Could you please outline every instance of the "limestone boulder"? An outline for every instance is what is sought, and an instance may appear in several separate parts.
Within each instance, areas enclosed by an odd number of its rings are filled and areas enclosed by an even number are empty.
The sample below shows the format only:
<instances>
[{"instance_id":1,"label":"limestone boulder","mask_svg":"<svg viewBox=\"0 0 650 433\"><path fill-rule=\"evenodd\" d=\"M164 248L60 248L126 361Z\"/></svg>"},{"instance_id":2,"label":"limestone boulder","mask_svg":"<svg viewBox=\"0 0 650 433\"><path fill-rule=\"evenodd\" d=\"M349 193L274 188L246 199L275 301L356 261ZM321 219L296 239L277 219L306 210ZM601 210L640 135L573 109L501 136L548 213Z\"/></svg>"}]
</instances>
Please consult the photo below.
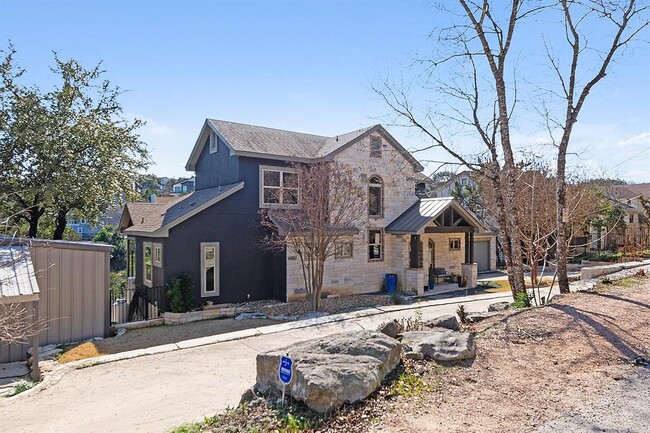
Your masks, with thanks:
<instances>
[{"instance_id":1,"label":"limestone boulder","mask_svg":"<svg viewBox=\"0 0 650 433\"><path fill-rule=\"evenodd\" d=\"M491 317L497 316L501 314L500 312L493 311L491 312L469 312L466 314L466 318L467 322L472 323L477 323L487 319Z\"/></svg>"},{"instance_id":2,"label":"limestone boulder","mask_svg":"<svg viewBox=\"0 0 650 433\"><path fill-rule=\"evenodd\" d=\"M257 377L256 390L264 392L272 388L282 390L282 385L278 376L280 357L288 354L294 362L292 382L286 387L286 392L295 399L303 402L314 411L323 412L340 407L343 403L360 401L376 390L384 379L400 362L401 346L398 341L379 332L362 331L349 332L303 342L277 350L257 355Z\"/></svg>"},{"instance_id":3,"label":"limestone boulder","mask_svg":"<svg viewBox=\"0 0 650 433\"><path fill-rule=\"evenodd\" d=\"M392 338L396 338L404 329L403 325L396 320L394 320L384 324L380 326L379 331L380 332Z\"/></svg>"},{"instance_id":4,"label":"limestone boulder","mask_svg":"<svg viewBox=\"0 0 650 433\"><path fill-rule=\"evenodd\" d=\"M473 334L466 332L457 332L440 328L431 330L407 332L402 335L402 344L410 350L406 355L411 358L416 358L418 355L410 355L410 353L421 354L423 358L432 359L445 362L456 361L475 358L476 351Z\"/></svg>"},{"instance_id":5,"label":"limestone boulder","mask_svg":"<svg viewBox=\"0 0 650 433\"><path fill-rule=\"evenodd\" d=\"M424 325L430 328L445 328L454 331L460 331L460 326L456 316L452 315L445 315L433 319L426 322Z\"/></svg>"},{"instance_id":6,"label":"limestone boulder","mask_svg":"<svg viewBox=\"0 0 650 433\"><path fill-rule=\"evenodd\" d=\"M509 309L510 307L510 302L499 302L491 304L488 307L488 312L501 312Z\"/></svg>"}]
</instances>

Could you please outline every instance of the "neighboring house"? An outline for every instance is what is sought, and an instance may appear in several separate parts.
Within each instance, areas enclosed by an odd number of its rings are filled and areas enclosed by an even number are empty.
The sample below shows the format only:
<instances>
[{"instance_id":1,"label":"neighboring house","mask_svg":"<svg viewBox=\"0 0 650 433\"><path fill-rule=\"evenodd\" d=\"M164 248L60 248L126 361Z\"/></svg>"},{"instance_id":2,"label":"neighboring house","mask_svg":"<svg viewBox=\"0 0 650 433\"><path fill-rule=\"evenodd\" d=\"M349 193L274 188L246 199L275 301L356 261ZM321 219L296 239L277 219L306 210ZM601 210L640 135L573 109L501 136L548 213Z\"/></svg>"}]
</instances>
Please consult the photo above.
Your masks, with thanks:
<instances>
[{"instance_id":1,"label":"neighboring house","mask_svg":"<svg viewBox=\"0 0 650 433\"><path fill-rule=\"evenodd\" d=\"M445 268L448 273L466 274L470 285L476 282L476 266L473 262L474 240L486 232L480 221L451 198L420 200L416 194L416 185L423 182L420 163L380 125L329 137L208 119L203 126L186 166L186 170L195 172L196 191L170 203L127 203L119 227L127 236L134 265L129 271L138 286L162 286L172 278L187 272L194 285L194 298L197 305L207 301L222 303L274 298L285 301L304 296L304 284L300 262L293 252L274 253L264 249L260 244L265 233L260 224L260 209L299 206L299 195L292 190L295 181L291 163L330 160L349 164L368 187L367 213L359 223L359 232L337 246L337 255L327 261L323 285L324 293L366 293L380 291L386 273L396 273L403 289L421 292L427 284L429 265Z\"/></svg>"},{"instance_id":2,"label":"neighboring house","mask_svg":"<svg viewBox=\"0 0 650 433\"><path fill-rule=\"evenodd\" d=\"M98 222L94 223L82 217L80 217L73 212L70 213L67 222L67 227L79 235L81 239L85 241L92 240L103 227L110 226L115 228L118 226L122 212L122 206L116 206L109 209L100 216Z\"/></svg>"},{"instance_id":3,"label":"neighboring house","mask_svg":"<svg viewBox=\"0 0 650 433\"><path fill-rule=\"evenodd\" d=\"M494 233L498 233L498 225L494 216L490 215L477 203L465 203L469 200L461 200L461 204L473 211L483 225L491 231L476 237L475 242L475 260L478 265L478 272L488 272L496 269L497 261L504 263L503 254ZM463 192L468 192L475 191L478 186L470 171L466 170L448 178L448 179L433 186L429 196L434 197L445 197L454 196L454 192L460 190Z\"/></svg>"},{"instance_id":4,"label":"neighboring house","mask_svg":"<svg viewBox=\"0 0 650 433\"><path fill-rule=\"evenodd\" d=\"M591 243L590 248L593 250L598 250L610 248L617 248L627 246L633 248L635 247L643 249L650 248L650 225L648 219L647 210L643 207L642 199L650 200L650 183L643 183L639 184L613 185L605 188L607 198L622 210L625 227L624 232L610 232L606 226L599 231L591 228Z\"/></svg>"},{"instance_id":5,"label":"neighboring house","mask_svg":"<svg viewBox=\"0 0 650 433\"><path fill-rule=\"evenodd\" d=\"M183 194L191 192L195 190L195 177L180 181L174 184L172 189L172 193L177 194Z\"/></svg>"}]
</instances>

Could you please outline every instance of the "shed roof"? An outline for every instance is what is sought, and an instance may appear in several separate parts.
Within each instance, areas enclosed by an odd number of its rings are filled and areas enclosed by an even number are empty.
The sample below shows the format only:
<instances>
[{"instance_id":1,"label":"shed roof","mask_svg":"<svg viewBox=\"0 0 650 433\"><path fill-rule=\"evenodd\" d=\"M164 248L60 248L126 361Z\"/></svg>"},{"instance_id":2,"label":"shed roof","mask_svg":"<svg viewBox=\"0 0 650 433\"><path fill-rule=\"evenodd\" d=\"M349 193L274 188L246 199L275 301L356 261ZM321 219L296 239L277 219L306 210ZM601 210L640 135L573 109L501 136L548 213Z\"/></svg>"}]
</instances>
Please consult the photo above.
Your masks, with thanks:
<instances>
[{"instance_id":1,"label":"shed roof","mask_svg":"<svg viewBox=\"0 0 650 433\"><path fill-rule=\"evenodd\" d=\"M152 234L164 228L170 228L243 188L244 182L195 191L172 202L164 203L127 203L120 224L120 228L124 234Z\"/></svg>"},{"instance_id":2,"label":"shed roof","mask_svg":"<svg viewBox=\"0 0 650 433\"><path fill-rule=\"evenodd\" d=\"M414 234L421 233L424 229L428 225L441 215L449 208L453 208L453 210L463 217L468 224L477 229L486 230L476 216L470 211L462 207L454 197L442 197L440 198L433 198L421 199L405 211L387 226L385 230L387 233L400 234Z\"/></svg>"},{"instance_id":3,"label":"shed roof","mask_svg":"<svg viewBox=\"0 0 650 433\"><path fill-rule=\"evenodd\" d=\"M31 301L39 299L39 290L35 275L29 248L26 246L0 246L0 303L15 303Z\"/></svg>"}]
</instances>

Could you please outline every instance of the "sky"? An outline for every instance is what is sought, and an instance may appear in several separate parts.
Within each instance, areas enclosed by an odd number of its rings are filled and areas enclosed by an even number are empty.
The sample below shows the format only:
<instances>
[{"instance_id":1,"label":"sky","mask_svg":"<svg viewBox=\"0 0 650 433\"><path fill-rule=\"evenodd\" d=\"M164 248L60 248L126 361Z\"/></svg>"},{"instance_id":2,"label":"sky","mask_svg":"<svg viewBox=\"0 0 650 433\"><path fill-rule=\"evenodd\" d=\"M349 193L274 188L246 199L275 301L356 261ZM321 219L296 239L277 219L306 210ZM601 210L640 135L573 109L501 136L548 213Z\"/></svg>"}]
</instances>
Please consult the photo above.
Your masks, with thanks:
<instances>
[{"instance_id":1,"label":"sky","mask_svg":"<svg viewBox=\"0 0 650 433\"><path fill-rule=\"evenodd\" d=\"M148 124L139 132L151 151L153 164L149 171L161 176L190 176L183 169L206 117L330 136L381 123L408 149L418 149L430 144L422 135L392 124L390 110L372 88L386 79L399 80L411 74L414 59L430 54L437 41L428 37L434 29L451 25L455 18L427 2L414 0L190 1L48 1L0 0L0 50L12 43L18 51L16 61L27 70L26 80L47 90L55 81L49 70L53 63L52 50L63 59L74 58L89 69L101 61L107 79L126 91L120 99L126 116L144 119ZM575 130L571 147L571 163L594 177L616 177L632 182L650 182L650 44L639 44L629 49L590 95ZM549 149L537 146L546 139L540 124L526 119L513 132L515 141L523 148L549 153ZM519 55L516 60L524 77L544 78L538 59ZM453 161L443 150L436 149L415 155L426 160ZM524 31L516 39L520 47L539 46L541 40ZM468 155L475 149L471 139L455 138L455 147ZM411 89L418 101L433 103L426 89ZM426 175L437 169L439 164L427 164Z\"/></svg>"}]
</instances>

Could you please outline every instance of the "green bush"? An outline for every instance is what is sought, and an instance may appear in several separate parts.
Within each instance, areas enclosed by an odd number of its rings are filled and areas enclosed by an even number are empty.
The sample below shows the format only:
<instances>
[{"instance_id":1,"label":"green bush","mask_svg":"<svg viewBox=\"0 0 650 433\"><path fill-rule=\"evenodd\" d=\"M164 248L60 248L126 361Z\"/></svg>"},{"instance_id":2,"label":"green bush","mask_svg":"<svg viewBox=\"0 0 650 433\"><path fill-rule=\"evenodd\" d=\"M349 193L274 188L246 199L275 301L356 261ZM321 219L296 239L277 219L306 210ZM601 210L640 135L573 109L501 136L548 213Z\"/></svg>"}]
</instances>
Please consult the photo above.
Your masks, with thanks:
<instances>
[{"instance_id":1,"label":"green bush","mask_svg":"<svg viewBox=\"0 0 650 433\"><path fill-rule=\"evenodd\" d=\"M531 306L531 298L530 296L526 291L518 293L515 297L512 306L514 308L526 308Z\"/></svg>"},{"instance_id":2,"label":"green bush","mask_svg":"<svg viewBox=\"0 0 650 433\"><path fill-rule=\"evenodd\" d=\"M7 398L8 397L14 396L30 389L36 385L36 382L35 382L22 379L17 381L13 382L13 387L11 391L7 394Z\"/></svg>"},{"instance_id":3,"label":"green bush","mask_svg":"<svg viewBox=\"0 0 650 433\"><path fill-rule=\"evenodd\" d=\"M181 276L172 278L167 282L165 293L169 301L169 307L172 313L181 313L189 311L193 308L193 296L192 298L193 287L190 276L187 274L182 274Z\"/></svg>"}]
</instances>

